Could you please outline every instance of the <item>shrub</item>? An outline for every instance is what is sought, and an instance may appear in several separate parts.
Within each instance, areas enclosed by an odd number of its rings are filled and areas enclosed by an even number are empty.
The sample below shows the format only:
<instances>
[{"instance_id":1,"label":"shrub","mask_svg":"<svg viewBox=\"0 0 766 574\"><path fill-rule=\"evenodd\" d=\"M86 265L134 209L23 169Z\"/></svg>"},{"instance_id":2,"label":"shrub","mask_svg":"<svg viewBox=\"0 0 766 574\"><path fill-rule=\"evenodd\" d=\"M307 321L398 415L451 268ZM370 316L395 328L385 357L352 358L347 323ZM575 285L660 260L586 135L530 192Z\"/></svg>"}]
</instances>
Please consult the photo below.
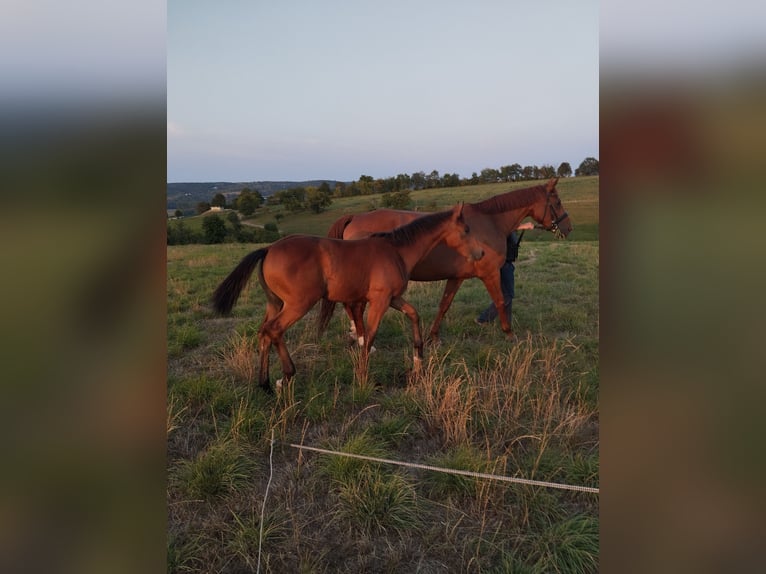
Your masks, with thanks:
<instances>
[{"instance_id":1,"label":"shrub","mask_svg":"<svg viewBox=\"0 0 766 574\"><path fill-rule=\"evenodd\" d=\"M394 531L400 536L419 525L419 512L414 487L400 474L386 474L380 468L367 467L355 480L343 486L339 495L340 505L339 514L370 535Z\"/></svg>"},{"instance_id":2,"label":"shrub","mask_svg":"<svg viewBox=\"0 0 766 574\"><path fill-rule=\"evenodd\" d=\"M355 483L366 467L372 464L378 467L377 463L372 463L354 458L338 456L325 456L320 461L320 474L343 486ZM387 453L380 443L367 434L364 433L351 438L343 445L335 450L348 453L379 458L385 457Z\"/></svg>"},{"instance_id":3,"label":"shrub","mask_svg":"<svg viewBox=\"0 0 766 574\"><path fill-rule=\"evenodd\" d=\"M175 474L176 481L181 491L192 499L199 499L210 500L238 490L247 484L255 468L255 462L237 445L230 442L214 444L202 452L193 460L185 460L180 463Z\"/></svg>"},{"instance_id":4,"label":"shrub","mask_svg":"<svg viewBox=\"0 0 766 574\"><path fill-rule=\"evenodd\" d=\"M216 214L212 214L205 217L202 224L205 240L205 242L211 244L222 243L225 239L227 234L226 227L224 220Z\"/></svg>"},{"instance_id":5,"label":"shrub","mask_svg":"<svg viewBox=\"0 0 766 574\"><path fill-rule=\"evenodd\" d=\"M534 546L538 557L535 563L535 570L542 572L570 572L585 573L598 571L599 543L599 526L598 519L583 515L576 515L567 519L553 522L538 536Z\"/></svg>"}]
</instances>

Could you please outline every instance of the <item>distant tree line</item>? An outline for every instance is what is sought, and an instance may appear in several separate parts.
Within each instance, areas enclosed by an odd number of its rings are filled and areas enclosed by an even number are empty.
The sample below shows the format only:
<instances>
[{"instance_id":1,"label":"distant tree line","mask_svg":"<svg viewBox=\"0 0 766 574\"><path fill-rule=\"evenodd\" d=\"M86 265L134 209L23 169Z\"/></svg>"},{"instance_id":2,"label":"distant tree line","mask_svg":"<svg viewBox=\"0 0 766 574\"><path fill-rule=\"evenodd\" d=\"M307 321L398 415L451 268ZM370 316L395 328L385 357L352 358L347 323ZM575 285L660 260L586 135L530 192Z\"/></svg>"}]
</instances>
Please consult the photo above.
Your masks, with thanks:
<instances>
[{"instance_id":1,"label":"distant tree line","mask_svg":"<svg viewBox=\"0 0 766 574\"><path fill-rule=\"evenodd\" d=\"M244 243L269 243L281 238L276 225L272 222L267 223L262 227L247 226L242 224L236 212L230 210L225 218L215 213L207 215L203 218L201 231L193 229L185 224L183 220L168 222L167 229L167 245L195 244L199 243L206 244L211 244L237 242Z\"/></svg>"},{"instance_id":2,"label":"distant tree line","mask_svg":"<svg viewBox=\"0 0 766 574\"><path fill-rule=\"evenodd\" d=\"M434 170L427 174L422 171L411 174L404 173L391 177L378 179L362 174L358 180L349 183L337 182L333 193L333 197L346 197L360 195L382 194L395 194L407 191L436 188L464 186L503 182L511 182L544 179L555 177L569 177L573 174L571 165L567 162L563 162L556 168L550 165L537 166L533 165L523 166L517 163L496 168L483 168L480 173L473 172L470 178L461 178L457 173L447 173L440 175L438 171ZM575 176L599 175L599 165L597 158L587 157L575 171ZM392 195L390 200L401 203L402 195L396 198Z\"/></svg>"}]
</instances>

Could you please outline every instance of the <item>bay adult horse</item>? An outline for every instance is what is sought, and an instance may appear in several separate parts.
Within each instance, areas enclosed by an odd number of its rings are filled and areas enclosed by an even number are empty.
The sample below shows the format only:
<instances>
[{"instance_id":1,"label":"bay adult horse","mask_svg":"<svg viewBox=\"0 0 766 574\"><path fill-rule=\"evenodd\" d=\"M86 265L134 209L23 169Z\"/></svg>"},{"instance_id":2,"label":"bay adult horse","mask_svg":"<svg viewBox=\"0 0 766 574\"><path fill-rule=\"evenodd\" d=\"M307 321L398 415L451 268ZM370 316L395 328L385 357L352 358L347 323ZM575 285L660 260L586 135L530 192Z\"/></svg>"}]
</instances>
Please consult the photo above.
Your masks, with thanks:
<instances>
[{"instance_id":1,"label":"bay adult horse","mask_svg":"<svg viewBox=\"0 0 766 574\"><path fill-rule=\"evenodd\" d=\"M500 282L500 268L505 261L506 249L506 239L526 217L531 217L545 229L551 231L559 238L568 236L573 227L568 215L561 202L556 187L559 178L554 178L544 184L516 190L494 196L480 202L466 204L463 213L465 219L475 237L485 248L485 256L480 260L469 261L456 253L443 243L438 245L411 270L410 279L417 281L430 281L447 280L437 314L429 331L429 338L438 341L440 324L462 282L468 278L477 277L483 282L497 308L503 331L510 337L514 336L506 314ZM425 216L422 212L385 209L379 209L371 212L342 216L331 227L327 235L332 238L355 239L396 227ZM323 300L322 307L334 307L333 303ZM349 316L356 311L346 307ZM357 330L357 335L365 336Z\"/></svg>"},{"instance_id":2,"label":"bay adult horse","mask_svg":"<svg viewBox=\"0 0 766 574\"><path fill-rule=\"evenodd\" d=\"M442 241L449 246L457 256L476 261L483 257L483 252L465 221L462 202L451 210L422 217L392 231L361 239L348 241L307 235L292 235L248 254L215 290L212 300L215 311L222 315L229 313L259 262L259 281L267 296L266 313L258 333L258 344L260 359L259 384L267 392L272 393L269 380L269 357L271 346L275 346L280 359L284 379L292 379L295 367L283 339L284 332L307 313L320 299L343 303L354 309L369 306L366 330L360 316L355 314L358 330L367 334L364 355L366 361L382 317L389 306L407 314L412 324L416 370L424 352L417 311L402 296L407 286L410 273L421 258Z\"/></svg>"}]
</instances>

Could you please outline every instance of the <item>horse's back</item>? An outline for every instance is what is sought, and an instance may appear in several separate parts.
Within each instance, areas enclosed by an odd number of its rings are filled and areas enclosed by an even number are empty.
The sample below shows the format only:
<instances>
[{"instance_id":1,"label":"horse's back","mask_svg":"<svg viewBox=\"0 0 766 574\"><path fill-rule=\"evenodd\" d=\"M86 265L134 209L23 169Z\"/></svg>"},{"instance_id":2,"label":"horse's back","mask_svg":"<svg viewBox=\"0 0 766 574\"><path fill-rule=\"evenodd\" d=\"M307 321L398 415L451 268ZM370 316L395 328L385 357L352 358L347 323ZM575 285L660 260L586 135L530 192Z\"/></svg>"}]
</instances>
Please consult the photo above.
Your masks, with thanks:
<instances>
[{"instance_id":1,"label":"horse's back","mask_svg":"<svg viewBox=\"0 0 766 574\"><path fill-rule=\"evenodd\" d=\"M425 213L401 210L385 209L378 209L373 211L354 215L346 225L343 231L343 239L357 239L366 237L376 232L389 231L406 224L414 220L428 214Z\"/></svg>"}]
</instances>

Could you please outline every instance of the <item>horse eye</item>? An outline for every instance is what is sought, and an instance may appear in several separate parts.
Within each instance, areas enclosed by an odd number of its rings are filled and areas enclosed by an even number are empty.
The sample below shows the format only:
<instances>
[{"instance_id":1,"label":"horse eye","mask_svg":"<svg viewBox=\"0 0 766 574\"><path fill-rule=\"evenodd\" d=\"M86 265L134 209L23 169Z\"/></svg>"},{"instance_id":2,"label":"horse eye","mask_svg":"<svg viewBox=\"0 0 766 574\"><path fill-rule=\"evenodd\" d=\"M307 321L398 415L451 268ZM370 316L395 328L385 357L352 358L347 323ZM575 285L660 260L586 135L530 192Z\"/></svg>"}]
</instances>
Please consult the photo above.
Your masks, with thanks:
<instances>
[{"instance_id":1,"label":"horse eye","mask_svg":"<svg viewBox=\"0 0 766 574\"><path fill-rule=\"evenodd\" d=\"M464 230L466 234L469 233L470 233L470 228L466 223Z\"/></svg>"}]
</instances>

